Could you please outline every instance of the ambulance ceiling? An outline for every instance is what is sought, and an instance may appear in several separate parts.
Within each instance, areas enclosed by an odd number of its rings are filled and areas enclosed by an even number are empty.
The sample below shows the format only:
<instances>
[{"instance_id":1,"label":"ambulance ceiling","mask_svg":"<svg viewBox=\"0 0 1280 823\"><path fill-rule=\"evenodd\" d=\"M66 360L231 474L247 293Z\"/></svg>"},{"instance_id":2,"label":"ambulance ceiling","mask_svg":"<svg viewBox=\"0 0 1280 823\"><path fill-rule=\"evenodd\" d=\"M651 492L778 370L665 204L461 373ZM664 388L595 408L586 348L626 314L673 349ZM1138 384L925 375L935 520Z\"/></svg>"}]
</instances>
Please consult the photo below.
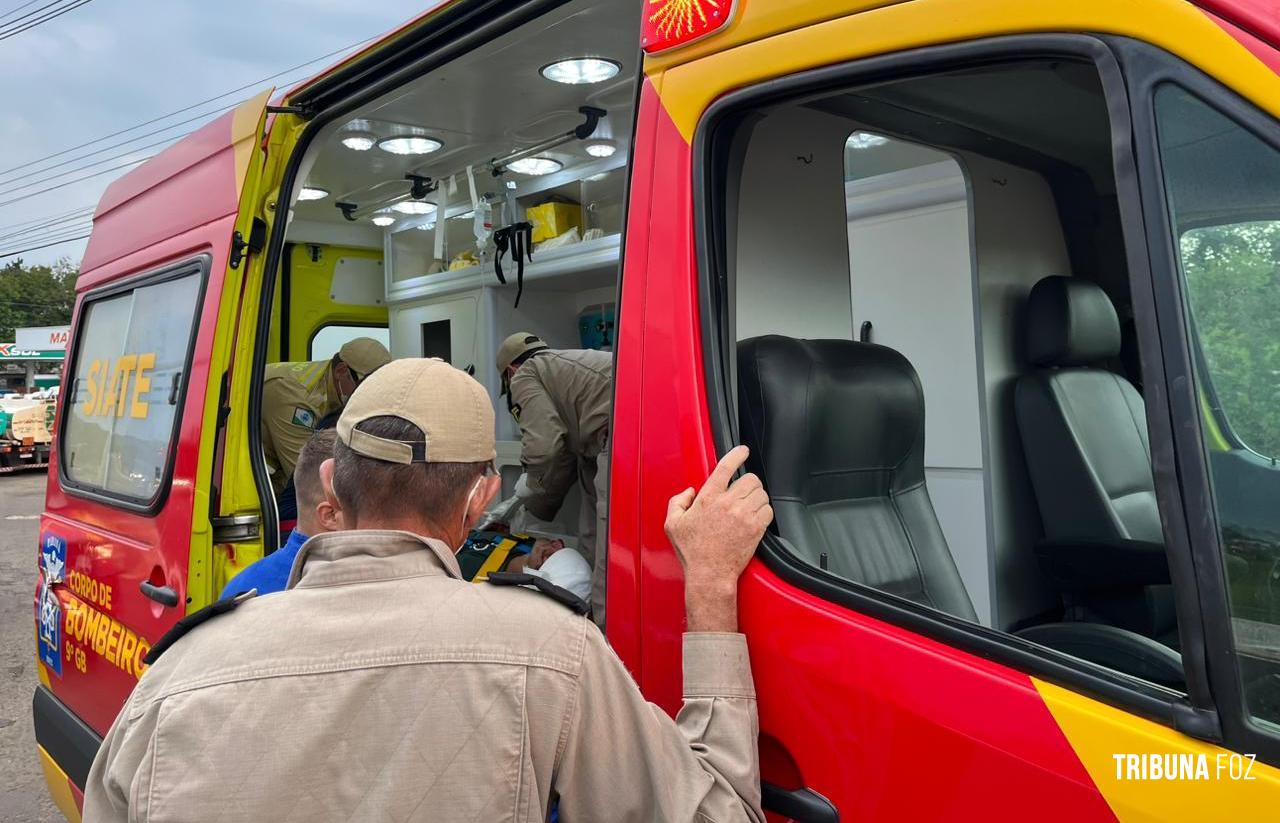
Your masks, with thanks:
<instances>
[{"instance_id":1,"label":"ambulance ceiling","mask_svg":"<svg viewBox=\"0 0 1280 823\"><path fill-rule=\"evenodd\" d=\"M639 14L628 0L577 0L390 93L327 128L313 144L314 164L304 168L303 185L324 189L329 195L319 200L295 202L294 220L345 223L335 203L377 182L394 181L401 192L409 187L403 176L409 172L434 177L446 176L570 130L584 121L577 108L588 104L608 111L592 138L615 140L619 152L626 152L632 128L633 84L639 63ZM548 80L539 70L557 60L584 57L604 58L622 66L617 76L598 84L569 85ZM358 152L341 144L354 130L379 138L418 134L443 142L443 148L426 155L394 155L375 146ZM579 140L539 153L569 166L593 161ZM488 191L496 188L487 170L477 174L477 185L486 177ZM467 186L463 175L457 197L463 197Z\"/></svg>"}]
</instances>

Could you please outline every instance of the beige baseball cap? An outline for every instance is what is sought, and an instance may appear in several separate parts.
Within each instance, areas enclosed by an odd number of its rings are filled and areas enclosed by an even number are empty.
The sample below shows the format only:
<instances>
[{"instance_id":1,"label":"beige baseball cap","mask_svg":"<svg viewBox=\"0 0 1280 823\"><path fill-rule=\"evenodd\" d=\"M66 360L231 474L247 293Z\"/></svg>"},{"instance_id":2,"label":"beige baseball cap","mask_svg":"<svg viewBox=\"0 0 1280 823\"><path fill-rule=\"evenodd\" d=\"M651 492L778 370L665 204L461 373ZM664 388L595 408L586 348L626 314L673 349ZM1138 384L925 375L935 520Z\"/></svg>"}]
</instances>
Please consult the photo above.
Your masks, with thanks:
<instances>
[{"instance_id":1,"label":"beige baseball cap","mask_svg":"<svg viewBox=\"0 0 1280 823\"><path fill-rule=\"evenodd\" d=\"M391 357L385 346L379 342L369 337L359 337L346 342L340 349L338 353L341 360L345 363L362 378L366 378L374 372L391 361Z\"/></svg>"},{"instance_id":2,"label":"beige baseball cap","mask_svg":"<svg viewBox=\"0 0 1280 823\"><path fill-rule=\"evenodd\" d=\"M521 356L531 351L549 348L547 344L539 337L528 332L518 332L508 336L499 347L496 359L497 368L502 378L502 394L506 393L508 388L507 384L506 369Z\"/></svg>"},{"instance_id":3,"label":"beige baseball cap","mask_svg":"<svg viewBox=\"0 0 1280 823\"><path fill-rule=\"evenodd\" d=\"M336 428L338 438L355 452L374 459L400 464L456 462L466 463L490 461L496 458L494 412L488 393L474 378L440 359L402 358L390 362L359 384L340 416ZM361 422L379 416L395 416L415 425L425 433L424 441L410 442L388 440L356 429Z\"/></svg>"}]
</instances>

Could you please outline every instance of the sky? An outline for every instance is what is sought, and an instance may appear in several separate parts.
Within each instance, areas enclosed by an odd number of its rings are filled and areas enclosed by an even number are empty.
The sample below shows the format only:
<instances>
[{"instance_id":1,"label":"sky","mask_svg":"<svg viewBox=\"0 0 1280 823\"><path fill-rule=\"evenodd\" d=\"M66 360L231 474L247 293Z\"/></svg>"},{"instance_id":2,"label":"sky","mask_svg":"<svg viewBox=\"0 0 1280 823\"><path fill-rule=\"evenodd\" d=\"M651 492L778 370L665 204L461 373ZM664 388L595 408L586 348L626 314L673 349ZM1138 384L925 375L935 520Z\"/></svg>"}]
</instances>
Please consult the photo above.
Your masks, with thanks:
<instances>
[{"instance_id":1,"label":"sky","mask_svg":"<svg viewBox=\"0 0 1280 823\"><path fill-rule=\"evenodd\" d=\"M42 0L15 12L27 0L0 0L0 197L0 255L75 233L76 221L87 224L87 215L50 228L29 230L33 220L93 207L109 183L128 169L76 180L161 150L163 145L143 148L202 125L203 119L146 137L147 133L248 97L272 84L300 79L340 59L337 55L265 84L256 81L394 28L433 4L431 0L95 0L14 36L4 37L12 21L52 1ZM253 87L185 113L40 162L44 158L251 83ZM25 263L50 263L65 257L78 264L87 242L82 240L22 254ZM89 154L132 138L132 142L95 154ZM64 183L69 184L40 194L35 192Z\"/></svg>"}]
</instances>

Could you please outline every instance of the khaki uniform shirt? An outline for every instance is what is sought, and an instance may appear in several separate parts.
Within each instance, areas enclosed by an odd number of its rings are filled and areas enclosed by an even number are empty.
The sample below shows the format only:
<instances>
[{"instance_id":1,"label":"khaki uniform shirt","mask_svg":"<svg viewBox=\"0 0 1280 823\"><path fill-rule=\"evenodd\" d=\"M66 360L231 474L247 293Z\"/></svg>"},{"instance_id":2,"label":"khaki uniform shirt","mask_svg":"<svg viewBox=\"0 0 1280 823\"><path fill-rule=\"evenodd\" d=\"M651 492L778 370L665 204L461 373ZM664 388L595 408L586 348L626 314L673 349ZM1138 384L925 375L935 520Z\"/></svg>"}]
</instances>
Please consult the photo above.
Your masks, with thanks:
<instances>
[{"instance_id":1,"label":"khaki uniform shirt","mask_svg":"<svg viewBox=\"0 0 1280 823\"><path fill-rule=\"evenodd\" d=\"M257 598L194 629L168 650L143 676L104 740L90 772L84 800L85 823L105 821L487 821L542 821L555 794L563 821L761 821L756 706L745 641L738 633L684 635L684 705L675 721L644 698L595 625L534 590L464 583L453 554L444 544L402 532L350 531L322 535L307 541L295 562L289 591Z\"/></svg>"},{"instance_id":2,"label":"khaki uniform shirt","mask_svg":"<svg viewBox=\"0 0 1280 823\"><path fill-rule=\"evenodd\" d=\"M310 362L285 362L270 364L265 369L262 409L262 441L274 488L278 495L288 484L302 448L312 435L320 420L341 406L329 376L330 360Z\"/></svg>"},{"instance_id":3,"label":"khaki uniform shirt","mask_svg":"<svg viewBox=\"0 0 1280 823\"><path fill-rule=\"evenodd\" d=\"M565 496L579 478L579 461L593 462L606 447L612 396L612 353L591 350L546 350L532 357L519 367L510 381L511 400L522 432L522 461L533 496L524 503L537 518L548 520L555 517ZM594 489L584 488L586 494L592 498Z\"/></svg>"}]
</instances>

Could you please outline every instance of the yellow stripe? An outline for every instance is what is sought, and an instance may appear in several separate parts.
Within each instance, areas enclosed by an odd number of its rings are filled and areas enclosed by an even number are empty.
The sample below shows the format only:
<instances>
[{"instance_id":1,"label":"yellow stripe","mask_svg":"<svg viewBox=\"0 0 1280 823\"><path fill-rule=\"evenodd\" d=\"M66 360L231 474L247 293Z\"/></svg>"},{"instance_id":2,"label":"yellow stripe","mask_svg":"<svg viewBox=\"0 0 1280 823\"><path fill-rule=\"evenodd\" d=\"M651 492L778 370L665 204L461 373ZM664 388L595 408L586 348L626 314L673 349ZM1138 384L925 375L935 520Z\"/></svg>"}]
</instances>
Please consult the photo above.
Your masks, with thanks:
<instances>
[{"instance_id":1,"label":"yellow stripe","mask_svg":"<svg viewBox=\"0 0 1280 823\"><path fill-rule=\"evenodd\" d=\"M516 543L509 539L504 539L490 554L477 572L472 581L478 583L486 581L490 574L500 570Z\"/></svg>"},{"instance_id":2,"label":"yellow stripe","mask_svg":"<svg viewBox=\"0 0 1280 823\"><path fill-rule=\"evenodd\" d=\"M816 67L914 48L1008 34L1042 32L1097 32L1129 36L1152 43L1190 61L1272 113L1280 116L1280 78L1197 8L1177 0L947 0L913 0L801 28L704 57L693 62L666 68L661 100L684 138L691 141L699 118L712 101L732 89ZM753 4L746 2L741 23L746 26ZM714 45L721 38L710 38L706 49ZM653 70L664 67L661 61L653 61Z\"/></svg>"},{"instance_id":3,"label":"yellow stripe","mask_svg":"<svg viewBox=\"0 0 1280 823\"><path fill-rule=\"evenodd\" d=\"M1273 818L1280 807L1280 770L1235 754L1225 749L1191 738L1174 730L1035 678L1031 679L1090 777L1120 821L1257 821ZM1125 760L1118 764L1115 755L1187 755L1184 761L1194 767L1203 760L1205 779L1151 779L1149 768L1147 779L1130 779ZM1232 779L1231 769L1234 764L1241 772L1247 766L1252 780Z\"/></svg>"},{"instance_id":4,"label":"yellow stripe","mask_svg":"<svg viewBox=\"0 0 1280 823\"><path fill-rule=\"evenodd\" d=\"M37 746L40 762L51 798L61 813L72 823L81 823L81 813L76 804L68 776L58 765L42 746Z\"/></svg>"}]
</instances>

